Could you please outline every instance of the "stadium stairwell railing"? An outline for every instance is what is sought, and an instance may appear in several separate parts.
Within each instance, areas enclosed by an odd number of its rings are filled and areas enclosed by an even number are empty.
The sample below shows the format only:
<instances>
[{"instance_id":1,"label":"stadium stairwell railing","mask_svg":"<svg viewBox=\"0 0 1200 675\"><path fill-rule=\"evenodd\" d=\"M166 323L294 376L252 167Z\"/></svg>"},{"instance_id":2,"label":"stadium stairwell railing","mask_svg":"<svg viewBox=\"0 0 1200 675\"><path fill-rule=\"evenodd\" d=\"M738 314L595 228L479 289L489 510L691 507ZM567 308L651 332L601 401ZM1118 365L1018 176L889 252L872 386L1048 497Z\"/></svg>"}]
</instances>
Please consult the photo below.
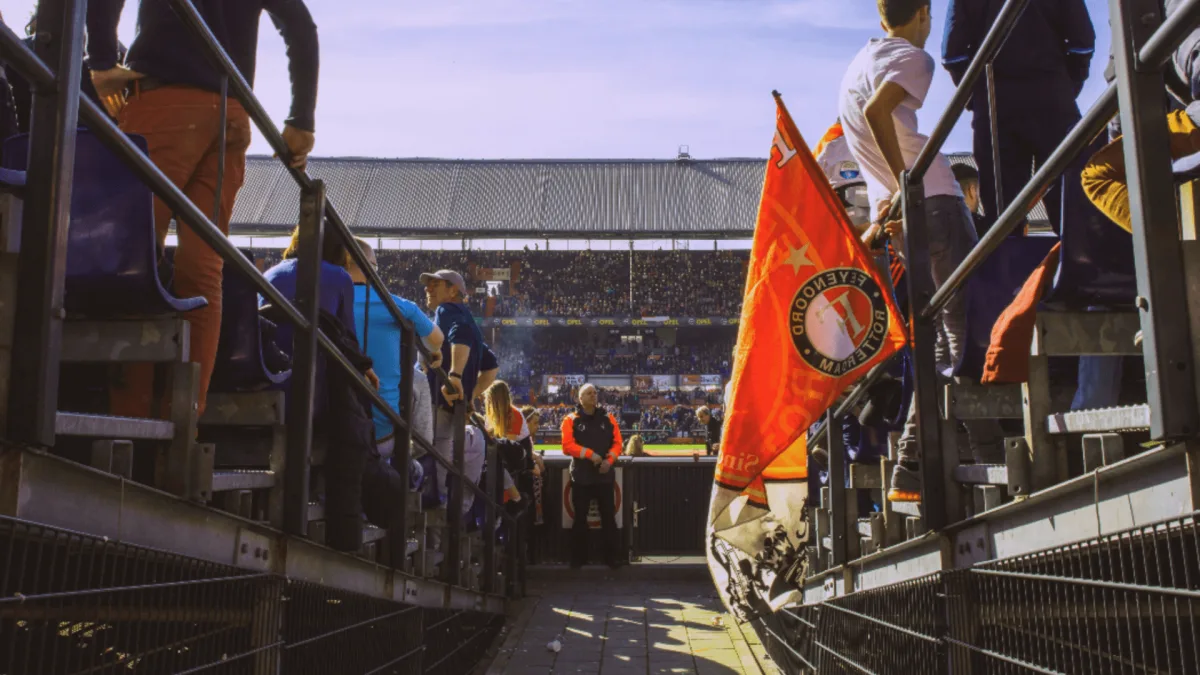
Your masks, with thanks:
<instances>
[{"instance_id":1,"label":"stadium stairwell railing","mask_svg":"<svg viewBox=\"0 0 1200 675\"><path fill-rule=\"evenodd\" d=\"M1111 0L1117 76L994 223L992 227L938 290L927 272L908 275L918 439L921 448L922 526L937 533L962 516L953 469L958 460L947 461L939 408L939 386L934 355L936 317L979 268L1022 223L1047 190L1107 126L1108 122L1120 109L1133 225L1138 307L1142 329L1151 439L1159 442L1193 438L1200 428L1190 326L1171 312L1186 297L1183 258L1180 252L1176 199L1167 139L1163 68L1182 39L1200 23L1200 0L1189 0L1164 22L1156 0ZM1007 0L913 165L902 177L902 200L892 206L892 217L903 216L907 250L922 250L928 240L923 210L923 178L965 109L976 85L1006 40L1030 0ZM854 503L838 495L824 503L830 519L830 557L836 565L856 559L858 534L856 519L846 512ZM865 399L868 389L882 377L889 363L877 365L843 397L807 439L810 452L826 435L840 435L840 421ZM841 477L841 460L834 466L832 437L829 441L831 475ZM1036 460L1051 455L1049 448L1029 448Z\"/></svg>"},{"instance_id":2,"label":"stadium stairwell railing","mask_svg":"<svg viewBox=\"0 0 1200 675\"><path fill-rule=\"evenodd\" d=\"M487 503L484 537L484 592L496 592L496 525L501 517L510 524L507 580L517 578L510 568L524 563L518 557L520 529L501 505L499 482L490 480L486 490L466 479L463 471L466 407L461 401L455 404L453 457L449 461L434 452L431 440L411 431L412 369L404 371L402 411L392 409L318 328L320 250L326 223L335 228L369 283L402 329L403 347L427 357L430 351L416 338L412 324L403 317L378 274L371 268L333 204L326 199L324 183L295 168L288 170L301 189L299 267L295 304L283 297L196 204L192 203L126 136L98 105L78 93L87 0L43 0L39 1L37 45L41 54L54 60L52 69L8 28L0 25L0 55L31 83L35 91L18 281L20 289L13 351L22 357L13 359L8 416L8 438L33 446L50 447L54 444L62 336L65 245L70 210L76 125L81 121L171 208L181 226L189 227L252 284L296 329L292 380L292 405L288 411L283 523L286 534L306 536L315 368L318 350L352 377L356 387L387 415L397 429L396 468L407 485L410 440L430 454L450 476L446 552L442 568L444 581L460 584L462 509L465 488ZM189 0L171 0L174 8L194 32L217 69L225 74L235 96L285 166L291 155L281 135L243 77ZM407 527L407 514L392 536L392 565L403 564ZM488 449L489 466L500 465L493 448ZM435 368L436 378L446 382L445 370Z\"/></svg>"}]
</instances>

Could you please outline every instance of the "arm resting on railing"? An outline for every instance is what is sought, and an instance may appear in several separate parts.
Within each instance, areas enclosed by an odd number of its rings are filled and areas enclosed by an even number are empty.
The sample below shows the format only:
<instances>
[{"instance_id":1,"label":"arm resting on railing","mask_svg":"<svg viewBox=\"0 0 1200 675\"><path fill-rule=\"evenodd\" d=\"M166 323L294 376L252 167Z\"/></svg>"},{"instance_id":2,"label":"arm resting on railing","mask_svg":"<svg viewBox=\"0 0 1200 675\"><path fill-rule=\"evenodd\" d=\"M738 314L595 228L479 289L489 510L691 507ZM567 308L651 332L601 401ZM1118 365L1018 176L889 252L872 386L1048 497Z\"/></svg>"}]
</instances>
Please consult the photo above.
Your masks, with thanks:
<instances>
[{"instance_id":1,"label":"arm resting on railing","mask_svg":"<svg viewBox=\"0 0 1200 675\"><path fill-rule=\"evenodd\" d=\"M289 72L292 88L292 101L289 116L285 121L286 125L311 133L315 130L315 111L317 96L319 64L319 45L317 28L303 0L268 0L263 4L285 43L289 62Z\"/></svg>"}]
</instances>

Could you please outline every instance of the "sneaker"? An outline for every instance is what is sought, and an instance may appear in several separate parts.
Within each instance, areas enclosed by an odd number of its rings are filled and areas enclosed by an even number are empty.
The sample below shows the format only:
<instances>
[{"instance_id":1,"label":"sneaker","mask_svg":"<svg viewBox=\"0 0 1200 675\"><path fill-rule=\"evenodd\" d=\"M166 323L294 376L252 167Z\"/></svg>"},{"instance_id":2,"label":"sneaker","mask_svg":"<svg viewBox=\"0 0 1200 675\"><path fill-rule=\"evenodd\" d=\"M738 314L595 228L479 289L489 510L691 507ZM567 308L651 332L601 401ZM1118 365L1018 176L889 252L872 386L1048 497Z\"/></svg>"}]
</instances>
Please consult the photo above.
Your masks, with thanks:
<instances>
[{"instance_id":1,"label":"sneaker","mask_svg":"<svg viewBox=\"0 0 1200 675\"><path fill-rule=\"evenodd\" d=\"M818 471L828 471L829 464L827 451L823 448L818 446L810 453L809 457L812 468Z\"/></svg>"},{"instance_id":2,"label":"sneaker","mask_svg":"<svg viewBox=\"0 0 1200 675\"><path fill-rule=\"evenodd\" d=\"M894 467L887 496L888 500L894 502L921 502L921 479L919 473L897 464Z\"/></svg>"}]
</instances>

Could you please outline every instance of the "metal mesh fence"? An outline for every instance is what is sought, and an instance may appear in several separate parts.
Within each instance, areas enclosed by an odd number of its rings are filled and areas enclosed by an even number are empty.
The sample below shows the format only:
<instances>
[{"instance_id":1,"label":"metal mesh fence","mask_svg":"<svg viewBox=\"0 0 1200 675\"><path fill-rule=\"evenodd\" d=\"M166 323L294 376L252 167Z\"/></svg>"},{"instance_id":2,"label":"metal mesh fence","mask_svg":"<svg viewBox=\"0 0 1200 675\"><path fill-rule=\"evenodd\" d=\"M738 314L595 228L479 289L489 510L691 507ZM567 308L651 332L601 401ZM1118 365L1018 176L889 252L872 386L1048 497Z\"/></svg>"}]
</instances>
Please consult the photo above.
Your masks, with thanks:
<instances>
[{"instance_id":1,"label":"metal mesh fence","mask_svg":"<svg viewBox=\"0 0 1200 675\"><path fill-rule=\"evenodd\" d=\"M326 675L332 673L415 675L428 672L462 675L474 667L503 623L503 616L476 612L450 612L423 608L133 546L6 518L0 518L0 675L83 675L89 673L212 673L220 675L274 673Z\"/></svg>"},{"instance_id":2,"label":"metal mesh fence","mask_svg":"<svg viewBox=\"0 0 1200 675\"><path fill-rule=\"evenodd\" d=\"M783 610L761 624L768 648L777 662L794 664L794 672L841 673L934 673L1007 674L1011 673L1148 674L1200 673L1200 533L1193 515L1027 555L941 573L887 587L849 594L816 604Z\"/></svg>"}]
</instances>

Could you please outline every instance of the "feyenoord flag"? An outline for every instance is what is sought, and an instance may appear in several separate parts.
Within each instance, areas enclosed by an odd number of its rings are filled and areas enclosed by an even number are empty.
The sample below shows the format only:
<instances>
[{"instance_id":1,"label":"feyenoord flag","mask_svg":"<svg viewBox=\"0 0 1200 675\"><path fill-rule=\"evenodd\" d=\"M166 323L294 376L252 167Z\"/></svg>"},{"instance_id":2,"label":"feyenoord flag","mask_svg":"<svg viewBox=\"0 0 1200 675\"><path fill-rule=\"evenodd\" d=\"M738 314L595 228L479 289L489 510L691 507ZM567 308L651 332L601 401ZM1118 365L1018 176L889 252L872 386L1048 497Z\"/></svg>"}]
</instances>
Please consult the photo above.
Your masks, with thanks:
<instances>
[{"instance_id":1,"label":"feyenoord flag","mask_svg":"<svg viewBox=\"0 0 1200 675\"><path fill-rule=\"evenodd\" d=\"M880 277L839 201L776 92L777 127L766 172L747 278L731 384L709 515L709 565L725 604L742 619L789 603L806 573L804 551L811 535L804 514L808 494L806 430L847 387L904 345L907 339L886 278Z\"/></svg>"}]
</instances>

